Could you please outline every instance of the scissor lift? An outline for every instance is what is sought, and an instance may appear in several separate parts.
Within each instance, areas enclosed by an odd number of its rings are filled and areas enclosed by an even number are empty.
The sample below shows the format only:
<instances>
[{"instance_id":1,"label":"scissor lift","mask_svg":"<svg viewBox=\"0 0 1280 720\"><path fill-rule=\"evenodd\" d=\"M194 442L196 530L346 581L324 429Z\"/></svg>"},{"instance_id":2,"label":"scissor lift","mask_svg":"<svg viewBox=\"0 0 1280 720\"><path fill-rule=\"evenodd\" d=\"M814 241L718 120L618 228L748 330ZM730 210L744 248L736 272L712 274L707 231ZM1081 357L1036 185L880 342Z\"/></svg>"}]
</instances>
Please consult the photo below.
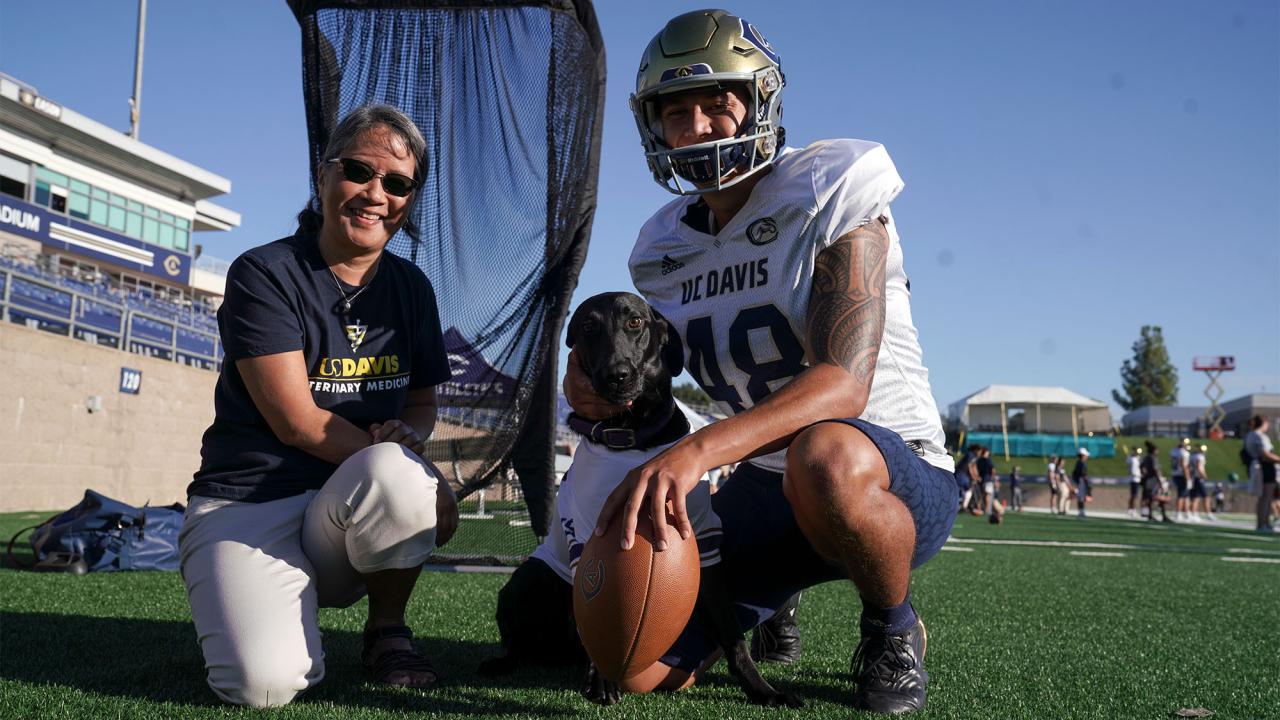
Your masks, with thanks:
<instances>
[{"instance_id":1,"label":"scissor lift","mask_svg":"<svg viewBox=\"0 0 1280 720\"><path fill-rule=\"evenodd\" d=\"M1193 370L1205 373L1209 381L1204 393L1210 402L1205 414L1205 424L1208 429L1207 434L1210 438L1219 439L1224 435L1220 425L1226 414L1218 403L1225 391L1218 382L1218 378L1225 372L1235 370L1235 356L1198 356L1193 359Z\"/></svg>"}]
</instances>

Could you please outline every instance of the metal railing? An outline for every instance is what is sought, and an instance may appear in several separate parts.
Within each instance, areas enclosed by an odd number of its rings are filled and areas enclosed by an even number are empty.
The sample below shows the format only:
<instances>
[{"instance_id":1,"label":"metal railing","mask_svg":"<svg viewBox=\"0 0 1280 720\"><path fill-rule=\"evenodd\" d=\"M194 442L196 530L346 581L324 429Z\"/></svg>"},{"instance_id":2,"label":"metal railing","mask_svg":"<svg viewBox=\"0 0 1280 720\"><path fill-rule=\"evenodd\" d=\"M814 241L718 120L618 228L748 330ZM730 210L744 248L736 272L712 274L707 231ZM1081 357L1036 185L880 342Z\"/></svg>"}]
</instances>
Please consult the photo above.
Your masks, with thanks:
<instances>
[{"instance_id":1,"label":"metal railing","mask_svg":"<svg viewBox=\"0 0 1280 720\"><path fill-rule=\"evenodd\" d=\"M64 286L35 272L26 272L19 267L0 267L0 322L10 322L107 347L214 371L221 369L222 349L217 335L177 320L131 307L129 299L87 293L77 288Z\"/></svg>"}]
</instances>

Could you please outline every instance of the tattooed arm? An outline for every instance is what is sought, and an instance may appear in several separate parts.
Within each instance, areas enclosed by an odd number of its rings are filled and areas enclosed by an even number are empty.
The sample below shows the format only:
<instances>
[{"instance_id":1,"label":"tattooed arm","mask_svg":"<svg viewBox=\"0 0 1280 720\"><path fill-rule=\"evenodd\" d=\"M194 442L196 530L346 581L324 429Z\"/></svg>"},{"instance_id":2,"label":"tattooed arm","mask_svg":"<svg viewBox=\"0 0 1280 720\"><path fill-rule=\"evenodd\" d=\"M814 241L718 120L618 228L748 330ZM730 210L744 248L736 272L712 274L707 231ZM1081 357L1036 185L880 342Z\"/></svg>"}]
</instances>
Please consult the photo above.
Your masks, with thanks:
<instances>
[{"instance_id":1,"label":"tattooed arm","mask_svg":"<svg viewBox=\"0 0 1280 720\"><path fill-rule=\"evenodd\" d=\"M681 536L688 537L693 533L684 505L685 497L706 469L786 448L800 432L820 420L860 416L865 408L874 375L885 321L885 276L889 239L885 227L887 220L879 218L843 236L817 256L806 322L806 337L812 365L751 408L698 430L631 472L604 503L596 531L599 535L621 509L624 547L629 547L641 509L647 508L652 518L664 518L667 502L671 504ZM658 548L665 548L666 523L659 520L653 523Z\"/></svg>"},{"instance_id":2,"label":"tattooed arm","mask_svg":"<svg viewBox=\"0 0 1280 720\"><path fill-rule=\"evenodd\" d=\"M844 369L853 379L860 399L856 404L856 412L846 417L856 417L864 409L874 374L884 327L886 310L885 291L886 262L889 240L886 230L887 219L882 217L849 233L819 254L816 262L806 322L806 337L813 362L833 365Z\"/></svg>"}]
</instances>

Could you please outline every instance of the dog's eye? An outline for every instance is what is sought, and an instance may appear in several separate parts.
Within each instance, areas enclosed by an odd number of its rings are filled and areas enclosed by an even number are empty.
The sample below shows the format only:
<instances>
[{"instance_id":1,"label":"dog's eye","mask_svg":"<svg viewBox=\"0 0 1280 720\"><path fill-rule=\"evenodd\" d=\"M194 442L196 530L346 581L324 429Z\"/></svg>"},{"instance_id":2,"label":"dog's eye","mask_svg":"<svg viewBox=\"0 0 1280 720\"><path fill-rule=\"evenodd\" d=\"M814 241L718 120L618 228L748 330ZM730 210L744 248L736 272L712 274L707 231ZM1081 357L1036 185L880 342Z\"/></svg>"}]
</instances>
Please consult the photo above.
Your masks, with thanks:
<instances>
[{"instance_id":1,"label":"dog's eye","mask_svg":"<svg viewBox=\"0 0 1280 720\"><path fill-rule=\"evenodd\" d=\"M589 335L595 332L596 328L596 324L590 321L586 321L582 323L580 329L581 333L585 335Z\"/></svg>"},{"instance_id":2,"label":"dog's eye","mask_svg":"<svg viewBox=\"0 0 1280 720\"><path fill-rule=\"evenodd\" d=\"M632 330L639 329L643 326L644 322L642 317L636 316L629 319L627 323L627 327Z\"/></svg>"}]
</instances>

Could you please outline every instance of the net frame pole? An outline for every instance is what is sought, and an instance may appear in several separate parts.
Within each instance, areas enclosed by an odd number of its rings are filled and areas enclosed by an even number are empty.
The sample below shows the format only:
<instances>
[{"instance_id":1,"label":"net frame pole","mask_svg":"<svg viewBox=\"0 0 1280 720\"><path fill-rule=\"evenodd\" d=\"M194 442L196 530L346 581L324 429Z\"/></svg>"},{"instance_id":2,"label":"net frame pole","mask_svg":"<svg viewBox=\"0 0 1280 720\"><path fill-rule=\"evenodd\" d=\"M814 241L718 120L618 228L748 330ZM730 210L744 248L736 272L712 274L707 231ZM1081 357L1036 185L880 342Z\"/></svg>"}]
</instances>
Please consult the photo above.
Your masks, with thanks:
<instances>
[{"instance_id":1,"label":"net frame pole","mask_svg":"<svg viewBox=\"0 0 1280 720\"><path fill-rule=\"evenodd\" d=\"M1002 401L1000 405L1001 417L1001 425L1004 447L1004 454L1006 462L1010 461L1007 421L1007 415L1006 404Z\"/></svg>"}]
</instances>

